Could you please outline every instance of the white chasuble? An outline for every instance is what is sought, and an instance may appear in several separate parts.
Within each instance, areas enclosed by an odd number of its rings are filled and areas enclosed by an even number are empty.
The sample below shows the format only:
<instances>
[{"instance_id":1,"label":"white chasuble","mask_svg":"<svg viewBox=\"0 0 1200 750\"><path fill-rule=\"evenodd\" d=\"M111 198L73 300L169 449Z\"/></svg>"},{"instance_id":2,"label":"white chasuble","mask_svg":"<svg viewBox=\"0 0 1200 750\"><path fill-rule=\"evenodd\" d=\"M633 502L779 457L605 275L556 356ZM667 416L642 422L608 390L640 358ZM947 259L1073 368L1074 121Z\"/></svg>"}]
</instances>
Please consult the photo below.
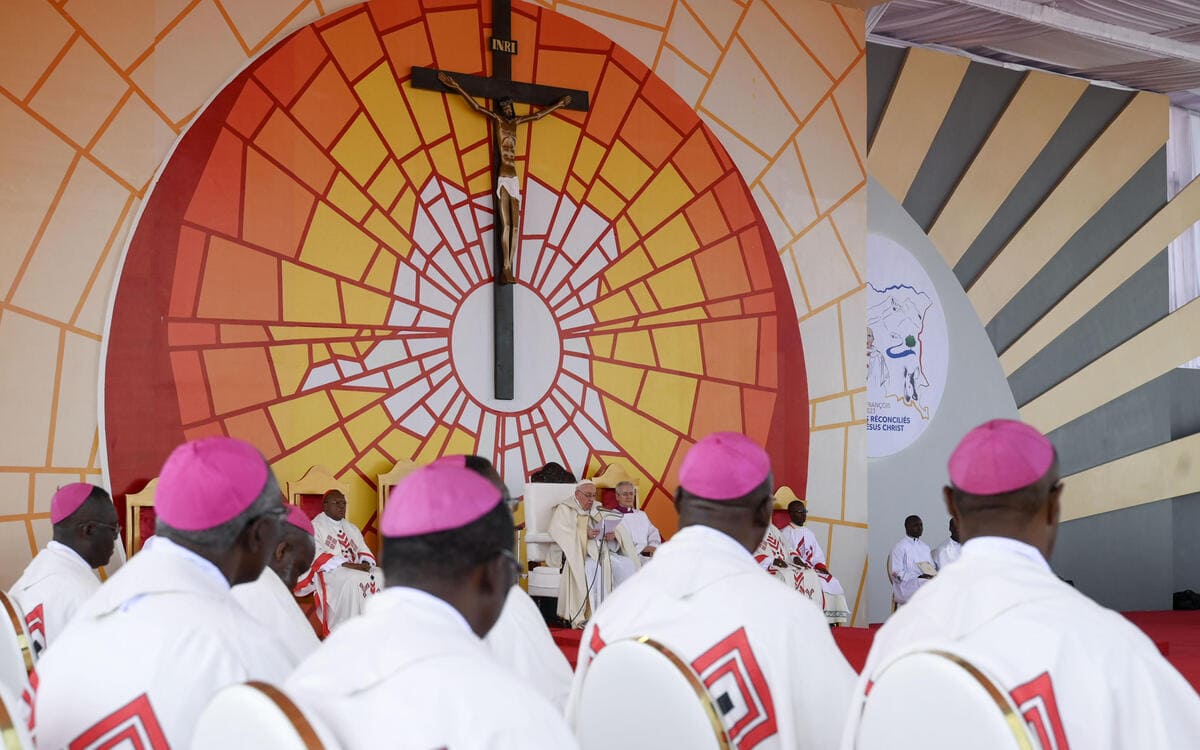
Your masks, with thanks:
<instances>
[{"instance_id":1,"label":"white chasuble","mask_svg":"<svg viewBox=\"0 0 1200 750\"><path fill-rule=\"evenodd\" d=\"M590 511L583 511L573 496L554 506L547 531L561 551L563 562L557 606L557 615L579 628L598 607L612 587L611 554L601 539L588 539L589 529L600 526L598 507L594 504Z\"/></svg>"},{"instance_id":2,"label":"white chasuble","mask_svg":"<svg viewBox=\"0 0 1200 750\"><path fill-rule=\"evenodd\" d=\"M362 613L367 599L383 588L383 575L373 554L365 542L359 529L346 519L335 521L322 512L312 519L316 552L314 561L309 571L298 583L295 594L313 593L320 611L320 617L330 631L346 620ZM371 566L369 572L343 567L344 563L364 563Z\"/></svg>"},{"instance_id":3,"label":"white chasuble","mask_svg":"<svg viewBox=\"0 0 1200 750\"><path fill-rule=\"evenodd\" d=\"M956 541L952 538L948 538L943 543L933 550L932 555L935 565L940 572L943 568L956 560L961 556L962 544Z\"/></svg>"},{"instance_id":4,"label":"white chasuble","mask_svg":"<svg viewBox=\"0 0 1200 750\"><path fill-rule=\"evenodd\" d=\"M341 626L300 666L284 686L297 702L327 725L345 750L432 750L439 747L454 750L569 750L578 747L561 716L544 698L496 662L456 608L423 591L393 586L371 598L363 615Z\"/></svg>"},{"instance_id":5,"label":"white chasuble","mask_svg":"<svg viewBox=\"0 0 1200 750\"><path fill-rule=\"evenodd\" d=\"M38 664L38 687L34 706L40 748L83 750L117 747L121 735L137 737L143 750L188 747L195 720L213 694L227 685L252 680L280 683L294 664L272 635L249 616L232 597L227 580L212 563L162 537L156 537L85 602L72 623Z\"/></svg>"},{"instance_id":6,"label":"white chasuble","mask_svg":"<svg viewBox=\"0 0 1200 750\"><path fill-rule=\"evenodd\" d=\"M825 555L814 533L806 526L798 526L790 522L781 532L785 549L791 550L791 555L787 558L790 562L792 556L800 558L804 565L815 570L824 594L824 608L827 620L832 624L846 624L850 616L844 590L839 580L828 571Z\"/></svg>"},{"instance_id":7,"label":"white chasuble","mask_svg":"<svg viewBox=\"0 0 1200 750\"><path fill-rule=\"evenodd\" d=\"M292 593L271 567L267 567L256 581L232 587L232 595L246 611L265 628L276 636L279 641L292 656L294 663L299 663L321 643Z\"/></svg>"},{"instance_id":8,"label":"white chasuble","mask_svg":"<svg viewBox=\"0 0 1200 750\"><path fill-rule=\"evenodd\" d=\"M1184 678L1162 657L1153 642L1122 615L1102 607L1058 578L1035 548L1012 539L983 536L964 543L961 557L921 588L908 605L896 611L876 634L857 692L861 693L880 665L899 650L916 643L948 643L991 676L1011 698L1043 750L1116 750L1195 747L1200 739L1200 698Z\"/></svg>"},{"instance_id":9,"label":"white chasuble","mask_svg":"<svg viewBox=\"0 0 1200 750\"><path fill-rule=\"evenodd\" d=\"M650 565L612 594L585 629L567 717L574 717L574 704L592 656L617 639L647 636L659 641L690 663L707 687L737 750L827 750L837 745L856 676L837 647L819 610L797 593L765 576L753 557L731 537L705 526L686 526L658 549ZM615 695L612 700L613 715L619 715L622 697Z\"/></svg>"},{"instance_id":10,"label":"white chasuble","mask_svg":"<svg viewBox=\"0 0 1200 750\"><path fill-rule=\"evenodd\" d=\"M820 579L814 570L793 564L791 560L791 552L785 545L783 537L779 530L772 525L768 527L763 539L754 554L755 559L759 566L778 581L792 588L819 607L824 610L824 594ZM777 560L783 560L783 566L778 565Z\"/></svg>"},{"instance_id":11,"label":"white chasuble","mask_svg":"<svg viewBox=\"0 0 1200 750\"><path fill-rule=\"evenodd\" d=\"M905 604L928 579L920 577L925 573L936 570L930 549L927 544L915 538L907 537L895 545L889 557L891 578L894 598L897 604Z\"/></svg>"},{"instance_id":12,"label":"white chasuble","mask_svg":"<svg viewBox=\"0 0 1200 750\"><path fill-rule=\"evenodd\" d=\"M100 580L84 559L71 548L56 541L51 541L29 564L9 593L20 607L25 618L34 651L40 654L60 635L82 605L100 586Z\"/></svg>"},{"instance_id":13,"label":"white chasuble","mask_svg":"<svg viewBox=\"0 0 1200 750\"><path fill-rule=\"evenodd\" d=\"M560 712L564 711L572 677L572 670L565 656L555 643L537 606L529 595L517 585L509 590L500 618L483 640L495 660L507 668L527 686L539 692Z\"/></svg>"}]
</instances>

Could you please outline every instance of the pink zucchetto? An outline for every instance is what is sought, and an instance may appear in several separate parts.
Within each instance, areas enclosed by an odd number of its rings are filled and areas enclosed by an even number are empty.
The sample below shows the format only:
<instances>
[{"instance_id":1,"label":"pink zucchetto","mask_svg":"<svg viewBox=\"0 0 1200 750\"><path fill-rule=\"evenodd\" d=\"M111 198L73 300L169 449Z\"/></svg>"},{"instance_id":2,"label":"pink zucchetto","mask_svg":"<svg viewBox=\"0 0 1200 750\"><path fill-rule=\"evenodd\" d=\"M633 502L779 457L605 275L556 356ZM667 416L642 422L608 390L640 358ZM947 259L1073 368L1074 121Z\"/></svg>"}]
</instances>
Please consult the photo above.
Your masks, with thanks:
<instances>
[{"instance_id":1,"label":"pink zucchetto","mask_svg":"<svg viewBox=\"0 0 1200 750\"><path fill-rule=\"evenodd\" d=\"M289 505L288 510L287 522L311 536L315 535L315 530L311 521L305 514L299 505Z\"/></svg>"},{"instance_id":2,"label":"pink zucchetto","mask_svg":"<svg viewBox=\"0 0 1200 750\"><path fill-rule=\"evenodd\" d=\"M95 488L93 485L85 483L71 483L59 488L54 494L51 504L51 524L58 524L74 513L87 499Z\"/></svg>"},{"instance_id":3,"label":"pink zucchetto","mask_svg":"<svg viewBox=\"0 0 1200 750\"><path fill-rule=\"evenodd\" d=\"M436 462L413 472L403 479L392 491L382 519L381 532L385 537L400 538L424 535L463 527L480 518L501 503L502 497L500 490L483 476L469 469L446 462Z\"/></svg>"},{"instance_id":4,"label":"pink zucchetto","mask_svg":"<svg viewBox=\"0 0 1200 750\"><path fill-rule=\"evenodd\" d=\"M679 473L680 484L684 490L700 498L712 500L730 500L743 497L766 479L770 472L770 458L762 448L746 436L733 432L716 432L707 436L694 445L686 455Z\"/></svg>"},{"instance_id":5,"label":"pink zucchetto","mask_svg":"<svg viewBox=\"0 0 1200 750\"><path fill-rule=\"evenodd\" d=\"M161 470L155 501L157 517L176 530L197 531L213 528L234 518L249 507L267 485L269 469L264 459L256 449L248 443L233 438L213 437L185 443L177 447L168 457Z\"/></svg>"},{"instance_id":6,"label":"pink zucchetto","mask_svg":"<svg viewBox=\"0 0 1200 750\"><path fill-rule=\"evenodd\" d=\"M951 455L948 466L951 483L961 491L974 495L996 495L1011 492L1031 485L1043 477L1053 464L1055 452L1049 440L1033 427L1018 421L997 418L972 429L960 442Z\"/></svg>"}]
</instances>

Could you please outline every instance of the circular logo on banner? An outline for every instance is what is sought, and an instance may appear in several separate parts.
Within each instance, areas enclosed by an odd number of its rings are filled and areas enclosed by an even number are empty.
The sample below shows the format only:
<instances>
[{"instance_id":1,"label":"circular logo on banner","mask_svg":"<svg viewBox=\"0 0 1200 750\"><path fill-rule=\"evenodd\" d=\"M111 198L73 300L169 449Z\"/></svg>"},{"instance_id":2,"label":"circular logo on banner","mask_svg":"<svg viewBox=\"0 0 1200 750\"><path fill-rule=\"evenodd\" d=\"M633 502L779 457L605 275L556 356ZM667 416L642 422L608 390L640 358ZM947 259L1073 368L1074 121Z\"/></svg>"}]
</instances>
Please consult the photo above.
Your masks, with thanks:
<instances>
[{"instance_id":1,"label":"circular logo on banner","mask_svg":"<svg viewBox=\"0 0 1200 750\"><path fill-rule=\"evenodd\" d=\"M868 236L867 363L867 408L868 456L874 458L892 455L906 448L922 434L934 416L943 395L948 365L948 340L943 308L927 274L908 250L889 238L873 234Z\"/></svg>"}]
</instances>

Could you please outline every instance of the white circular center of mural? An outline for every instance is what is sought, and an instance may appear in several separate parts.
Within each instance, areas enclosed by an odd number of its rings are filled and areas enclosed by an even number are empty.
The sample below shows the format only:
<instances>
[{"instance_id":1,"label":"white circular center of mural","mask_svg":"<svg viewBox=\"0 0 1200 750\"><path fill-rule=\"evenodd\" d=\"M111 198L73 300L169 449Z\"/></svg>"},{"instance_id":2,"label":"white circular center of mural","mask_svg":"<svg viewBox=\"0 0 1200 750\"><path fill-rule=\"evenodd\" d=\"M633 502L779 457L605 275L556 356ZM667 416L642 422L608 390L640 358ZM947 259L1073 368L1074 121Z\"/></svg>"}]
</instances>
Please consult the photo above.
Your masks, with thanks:
<instances>
[{"instance_id":1,"label":"white circular center of mural","mask_svg":"<svg viewBox=\"0 0 1200 750\"><path fill-rule=\"evenodd\" d=\"M493 285L487 284L477 288L468 295L455 313L451 330L451 351L455 369L468 394L487 409L503 413L523 412L541 401L553 384L560 368L561 350L560 333L554 317L542 298L525 285L516 285L513 290L514 338L514 391L512 400L496 400L494 394Z\"/></svg>"}]
</instances>

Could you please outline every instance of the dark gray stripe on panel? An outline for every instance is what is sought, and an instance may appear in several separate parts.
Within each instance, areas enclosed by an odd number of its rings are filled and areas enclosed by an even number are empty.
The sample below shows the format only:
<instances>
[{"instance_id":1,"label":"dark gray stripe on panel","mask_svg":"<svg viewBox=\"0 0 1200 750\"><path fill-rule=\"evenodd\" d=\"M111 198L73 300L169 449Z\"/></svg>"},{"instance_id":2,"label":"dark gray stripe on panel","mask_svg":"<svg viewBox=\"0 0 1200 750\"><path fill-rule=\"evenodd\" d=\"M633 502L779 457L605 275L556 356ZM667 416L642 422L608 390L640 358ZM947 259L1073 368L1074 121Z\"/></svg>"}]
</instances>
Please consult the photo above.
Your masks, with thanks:
<instances>
[{"instance_id":1,"label":"dark gray stripe on panel","mask_svg":"<svg viewBox=\"0 0 1200 750\"><path fill-rule=\"evenodd\" d=\"M1116 90L1093 85L1087 88L1053 136L1018 183L956 265L954 271L960 282L968 289L995 256L1051 192L1061 179L1133 96L1133 92Z\"/></svg>"},{"instance_id":2,"label":"dark gray stripe on panel","mask_svg":"<svg viewBox=\"0 0 1200 750\"><path fill-rule=\"evenodd\" d=\"M1166 153L1165 147L1156 154L1093 216L1063 246L1055 255L985 327L998 353L1006 349L1167 203Z\"/></svg>"},{"instance_id":3,"label":"dark gray stripe on panel","mask_svg":"<svg viewBox=\"0 0 1200 750\"><path fill-rule=\"evenodd\" d=\"M1113 292L1010 376L1009 383L1018 406L1022 406L1158 320L1167 314L1168 265L1167 254L1165 250ZM1112 378L1120 378L1122 373L1114 372Z\"/></svg>"},{"instance_id":4,"label":"dark gray stripe on panel","mask_svg":"<svg viewBox=\"0 0 1200 750\"><path fill-rule=\"evenodd\" d=\"M904 207L920 227L927 232L1018 88L1026 74L990 64L972 62L968 67L960 86L903 203Z\"/></svg>"},{"instance_id":5,"label":"dark gray stripe on panel","mask_svg":"<svg viewBox=\"0 0 1200 750\"><path fill-rule=\"evenodd\" d=\"M886 106L898 77L907 53L907 49L874 43L868 43L867 54L867 77L868 95L867 120L867 144L872 142Z\"/></svg>"}]
</instances>

